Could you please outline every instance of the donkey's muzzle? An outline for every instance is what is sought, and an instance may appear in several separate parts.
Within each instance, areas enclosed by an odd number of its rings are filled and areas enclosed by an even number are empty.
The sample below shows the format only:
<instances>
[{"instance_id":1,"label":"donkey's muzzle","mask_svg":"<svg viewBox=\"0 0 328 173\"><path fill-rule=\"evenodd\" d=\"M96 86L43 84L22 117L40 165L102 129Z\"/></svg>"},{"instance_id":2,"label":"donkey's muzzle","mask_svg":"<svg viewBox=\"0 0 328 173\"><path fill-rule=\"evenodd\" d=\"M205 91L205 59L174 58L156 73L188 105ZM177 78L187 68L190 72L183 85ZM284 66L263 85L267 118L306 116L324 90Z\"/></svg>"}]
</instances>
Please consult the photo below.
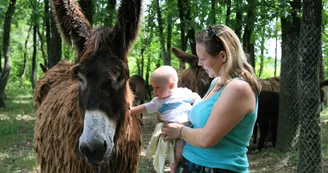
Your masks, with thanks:
<instances>
[{"instance_id":1,"label":"donkey's muzzle","mask_svg":"<svg viewBox=\"0 0 328 173\"><path fill-rule=\"evenodd\" d=\"M99 163L103 161L104 156L107 151L108 147L107 142L103 139L94 139L94 140L86 142L82 142L79 144L79 148L81 152L86 158L90 163Z\"/></svg>"},{"instance_id":2,"label":"donkey's muzzle","mask_svg":"<svg viewBox=\"0 0 328 173\"><path fill-rule=\"evenodd\" d=\"M95 165L99 165L109 160L114 144L114 139L116 123L110 120L107 115L103 112L99 111L86 111L84 121L83 131L80 137L79 142L79 149L81 153L88 162Z\"/></svg>"}]
</instances>

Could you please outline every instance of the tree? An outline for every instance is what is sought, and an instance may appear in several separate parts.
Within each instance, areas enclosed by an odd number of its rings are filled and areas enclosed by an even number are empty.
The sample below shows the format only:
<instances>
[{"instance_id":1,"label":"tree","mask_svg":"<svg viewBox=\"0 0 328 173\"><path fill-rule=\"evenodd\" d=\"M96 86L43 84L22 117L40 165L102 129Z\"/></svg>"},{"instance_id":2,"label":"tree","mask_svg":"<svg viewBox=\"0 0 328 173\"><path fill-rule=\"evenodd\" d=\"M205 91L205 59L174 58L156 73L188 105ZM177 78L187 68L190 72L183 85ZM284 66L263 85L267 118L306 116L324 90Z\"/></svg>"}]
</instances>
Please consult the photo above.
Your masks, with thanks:
<instances>
[{"instance_id":1,"label":"tree","mask_svg":"<svg viewBox=\"0 0 328 173\"><path fill-rule=\"evenodd\" d=\"M91 0L79 0L78 2L81 8L83 13L88 20L91 25L93 24L93 1Z\"/></svg>"},{"instance_id":2,"label":"tree","mask_svg":"<svg viewBox=\"0 0 328 173\"><path fill-rule=\"evenodd\" d=\"M211 5L210 18L212 25L216 24L216 0L211 0Z\"/></svg>"},{"instance_id":3,"label":"tree","mask_svg":"<svg viewBox=\"0 0 328 173\"><path fill-rule=\"evenodd\" d=\"M322 173L323 171L322 155L321 150L321 141L320 112L319 87L319 75L320 61L322 53L322 0L303 0L303 13L301 29L301 38L299 43L300 47L299 52L300 58L299 73L298 73L300 81L299 85L300 95L300 123L301 127L300 132L298 173L305 173L309 172L314 173Z\"/></svg>"},{"instance_id":4,"label":"tree","mask_svg":"<svg viewBox=\"0 0 328 173\"><path fill-rule=\"evenodd\" d=\"M113 26L114 23L116 18L115 8L116 6L116 0L108 0L108 15L109 13L108 19L106 19L107 26Z\"/></svg>"},{"instance_id":5,"label":"tree","mask_svg":"<svg viewBox=\"0 0 328 173\"><path fill-rule=\"evenodd\" d=\"M31 79L32 88L34 89L36 85L36 67L37 69L36 65L37 49L37 35L38 25L35 23L33 27L33 48L32 59L31 63L32 62L31 76L30 80Z\"/></svg>"},{"instance_id":6,"label":"tree","mask_svg":"<svg viewBox=\"0 0 328 173\"><path fill-rule=\"evenodd\" d=\"M192 54L196 55L196 41L195 37L196 33L195 31L194 22L191 16L192 10L191 12L191 8L188 3L186 7L187 7L186 16L186 21L188 21L187 38L186 38L189 42L190 47L191 51Z\"/></svg>"},{"instance_id":7,"label":"tree","mask_svg":"<svg viewBox=\"0 0 328 173\"><path fill-rule=\"evenodd\" d=\"M57 64L61 59L62 49L62 41L59 33L57 29L55 20L53 15L51 15L50 22L50 36L48 58L48 68L50 68Z\"/></svg>"},{"instance_id":8,"label":"tree","mask_svg":"<svg viewBox=\"0 0 328 173\"><path fill-rule=\"evenodd\" d=\"M189 40L190 47L192 54L196 54L196 49L195 32L194 21L192 20L191 13L191 8L189 4L189 0L178 0L178 4L180 23L180 34L181 50L186 51L187 49L188 42ZM185 68L185 64L180 60L180 68ZM212 6L212 17L214 16L215 18L215 12L214 14L213 10L215 10L215 7ZM213 5L215 5L215 0L211 0L212 4Z\"/></svg>"},{"instance_id":9,"label":"tree","mask_svg":"<svg viewBox=\"0 0 328 173\"><path fill-rule=\"evenodd\" d=\"M1 72L0 75L0 107L6 107L5 100L5 89L9 78L11 66L10 53L10 34L12 18L13 15L15 10L16 0L11 0L8 8L5 15L5 19L3 33L3 47L4 61L4 65L3 69L0 65Z\"/></svg>"},{"instance_id":10,"label":"tree","mask_svg":"<svg viewBox=\"0 0 328 173\"><path fill-rule=\"evenodd\" d=\"M230 20L231 10L231 0L226 0L226 17L225 24L229 26L230 26L231 18Z\"/></svg>"},{"instance_id":11,"label":"tree","mask_svg":"<svg viewBox=\"0 0 328 173\"><path fill-rule=\"evenodd\" d=\"M243 20L242 22L242 15L243 11L242 4L242 0L236 0L235 4L236 6L236 16L234 30L236 34L239 38L241 38L242 24Z\"/></svg>"},{"instance_id":12,"label":"tree","mask_svg":"<svg viewBox=\"0 0 328 173\"><path fill-rule=\"evenodd\" d=\"M164 65L171 65L171 59L170 52L168 52L169 48L166 49L165 46L165 42L163 29L163 25L162 14L159 2L159 0L155 0L156 10L157 14L158 30L159 33L157 34L159 35L161 48ZM171 40L167 40L168 43Z\"/></svg>"},{"instance_id":13,"label":"tree","mask_svg":"<svg viewBox=\"0 0 328 173\"><path fill-rule=\"evenodd\" d=\"M47 55L46 60L47 58L47 63L43 65L47 66L45 67L50 67L49 62L50 57L49 55L51 48L50 42L51 40L51 35L50 22L51 12L50 14L49 0L44 0L44 15L43 22L44 20L43 24L45 28L46 35Z\"/></svg>"},{"instance_id":14,"label":"tree","mask_svg":"<svg viewBox=\"0 0 328 173\"><path fill-rule=\"evenodd\" d=\"M248 3L247 8L247 15L246 24L244 29L243 40L243 45L244 49L249 56L248 59L249 63L255 68L255 48L254 46L255 40L253 37L253 31L256 18L255 19L256 13L256 0L247 0Z\"/></svg>"},{"instance_id":15,"label":"tree","mask_svg":"<svg viewBox=\"0 0 328 173\"><path fill-rule=\"evenodd\" d=\"M29 40L30 32L32 28L32 26L30 26L28 31L27 36L25 40L24 48L23 57L23 65L22 70L20 75L21 77L21 81L20 83L22 87L24 84L25 75L27 66L28 49L27 45Z\"/></svg>"},{"instance_id":16,"label":"tree","mask_svg":"<svg viewBox=\"0 0 328 173\"><path fill-rule=\"evenodd\" d=\"M298 50L298 46L300 34L301 19L298 13L301 9L301 0L290 1L290 2L286 4L282 4L280 5L286 7L290 6L287 14L281 12L282 42L281 75L280 78L280 100L278 126L276 148L285 151L293 148L292 143L297 131L299 123L299 106L297 98L298 92L298 82L299 80L297 74L298 68L297 64L299 61Z\"/></svg>"},{"instance_id":17,"label":"tree","mask_svg":"<svg viewBox=\"0 0 328 173\"><path fill-rule=\"evenodd\" d=\"M185 17L184 13L185 5L186 5L185 0L178 0L179 17L180 19L180 46L181 50L186 51L187 49L187 42L185 30ZM180 59L180 68L185 69L185 63L183 63Z\"/></svg>"},{"instance_id":18,"label":"tree","mask_svg":"<svg viewBox=\"0 0 328 173\"><path fill-rule=\"evenodd\" d=\"M62 41L59 33L56 26L55 20L50 9L49 2L49 0L44 0L44 16L43 21L46 32L47 53L47 63L49 64L44 64L49 68L50 68L57 64L61 59L62 49Z\"/></svg>"},{"instance_id":19,"label":"tree","mask_svg":"<svg viewBox=\"0 0 328 173\"><path fill-rule=\"evenodd\" d=\"M260 49L260 53L261 51L260 56L260 66L258 74L259 79L261 77L263 72L264 58L264 52L265 46L264 48L265 38L265 33L266 29L265 31L266 28L264 24L262 27L263 32L262 30L262 35L260 43L261 44Z\"/></svg>"}]
</instances>

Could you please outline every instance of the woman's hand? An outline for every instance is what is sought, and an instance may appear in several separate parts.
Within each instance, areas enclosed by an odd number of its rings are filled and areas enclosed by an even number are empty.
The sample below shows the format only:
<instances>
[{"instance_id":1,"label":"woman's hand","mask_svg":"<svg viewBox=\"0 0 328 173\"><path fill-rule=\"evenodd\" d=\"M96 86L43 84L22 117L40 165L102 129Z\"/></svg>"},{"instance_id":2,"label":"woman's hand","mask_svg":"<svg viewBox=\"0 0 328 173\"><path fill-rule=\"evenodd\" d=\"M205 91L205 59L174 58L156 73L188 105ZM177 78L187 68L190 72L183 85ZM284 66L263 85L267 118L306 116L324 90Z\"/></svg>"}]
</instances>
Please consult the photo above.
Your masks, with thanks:
<instances>
[{"instance_id":1,"label":"woman's hand","mask_svg":"<svg viewBox=\"0 0 328 173\"><path fill-rule=\"evenodd\" d=\"M167 123L169 124L165 124L162 129L162 135L164 135L164 139L165 141L167 140L171 140L176 139L180 137L180 133L181 129L185 126L184 125L176 123Z\"/></svg>"}]
</instances>

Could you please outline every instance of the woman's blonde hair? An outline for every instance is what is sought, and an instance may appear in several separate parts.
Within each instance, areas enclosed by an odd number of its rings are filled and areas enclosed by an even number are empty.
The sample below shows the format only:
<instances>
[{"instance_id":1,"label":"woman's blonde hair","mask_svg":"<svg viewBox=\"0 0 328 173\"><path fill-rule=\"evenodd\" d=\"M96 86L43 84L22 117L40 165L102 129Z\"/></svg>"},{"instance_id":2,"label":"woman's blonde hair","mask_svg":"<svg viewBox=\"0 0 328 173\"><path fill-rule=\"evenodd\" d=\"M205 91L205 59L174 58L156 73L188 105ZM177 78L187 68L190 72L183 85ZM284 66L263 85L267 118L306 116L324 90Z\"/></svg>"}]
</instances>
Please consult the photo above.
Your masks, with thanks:
<instances>
[{"instance_id":1,"label":"woman's blonde hair","mask_svg":"<svg viewBox=\"0 0 328 173\"><path fill-rule=\"evenodd\" d=\"M259 94L261 90L261 85L256 77L252 66L247 62L247 58L245 52L244 52L239 39L235 32L227 26L222 24L218 24L213 27L209 27L207 30L203 30L198 33L196 40L197 44L203 44L206 52L212 56L218 55L221 51L225 51L227 56L226 62L222 66L220 72L221 81L220 84L223 85L230 81L233 78L237 77L241 77L249 83L255 93Z\"/></svg>"}]
</instances>

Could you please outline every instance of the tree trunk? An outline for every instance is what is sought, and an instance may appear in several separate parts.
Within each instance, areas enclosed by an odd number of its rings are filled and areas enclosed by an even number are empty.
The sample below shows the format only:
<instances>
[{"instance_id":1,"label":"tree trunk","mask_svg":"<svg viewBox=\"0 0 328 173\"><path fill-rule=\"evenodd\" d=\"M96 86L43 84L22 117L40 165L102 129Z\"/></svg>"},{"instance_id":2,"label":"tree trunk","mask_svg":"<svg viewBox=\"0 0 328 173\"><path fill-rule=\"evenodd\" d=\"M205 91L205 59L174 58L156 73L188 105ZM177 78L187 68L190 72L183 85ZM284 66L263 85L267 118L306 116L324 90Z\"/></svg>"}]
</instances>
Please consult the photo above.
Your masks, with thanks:
<instances>
[{"instance_id":1,"label":"tree trunk","mask_svg":"<svg viewBox=\"0 0 328 173\"><path fill-rule=\"evenodd\" d=\"M242 7L242 0L236 0L235 5L236 3L236 18L235 25L234 29L237 36L241 39L242 23L243 22L242 19L243 8Z\"/></svg>"},{"instance_id":2,"label":"tree trunk","mask_svg":"<svg viewBox=\"0 0 328 173\"><path fill-rule=\"evenodd\" d=\"M185 20L184 16L185 2L184 0L178 0L179 17L180 19L180 35L181 49L182 51L186 51L187 49L187 42L185 30ZM178 60L180 61L180 66L178 66L182 69L185 69L186 68L185 64L182 60Z\"/></svg>"},{"instance_id":3,"label":"tree trunk","mask_svg":"<svg viewBox=\"0 0 328 173\"><path fill-rule=\"evenodd\" d=\"M172 28L172 13L169 11L167 15L167 36L166 47L166 51L171 62L171 53L170 49L171 49Z\"/></svg>"},{"instance_id":4,"label":"tree trunk","mask_svg":"<svg viewBox=\"0 0 328 173\"><path fill-rule=\"evenodd\" d=\"M144 54L146 49L145 48L144 46L141 50L141 65L140 74L139 75L143 77L144 71Z\"/></svg>"},{"instance_id":5,"label":"tree trunk","mask_svg":"<svg viewBox=\"0 0 328 173\"><path fill-rule=\"evenodd\" d=\"M48 0L44 0L44 25L46 32L46 38L47 50L47 54L46 59L49 60L50 58L50 50L51 52L50 45L51 35L50 22L50 18L52 15L50 14L49 7L50 9L49 5L49 1ZM47 67L50 67L49 63L47 60L47 64L43 64Z\"/></svg>"},{"instance_id":6,"label":"tree trunk","mask_svg":"<svg viewBox=\"0 0 328 173\"><path fill-rule=\"evenodd\" d=\"M146 99L150 101L152 97L151 96L151 89L149 83L149 75L151 72L150 73L151 59L149 55L147 58L146 71L145 76L146 86L147 90L146 88L147 93L146 95Z\"/></svg>"},{"instance_id":7,"label":"tree trunk","mask_svg":"<svg viewBox=\"0 0 328 173\"><path fill-rule=\"evenodd\" d=\"M2 73L2 62L1 64L2 60L2 51L0 49L0 77Z\"/></svg>"},{"instance_id":8,"label":"tree trunk","mask_svg":"<svg viewBox=\"0 0 328 173\"><path fill-rule=\"evenodd\" d=\"M299 70L297 65L299 61L298 50L298 46L300 34L301 19L297 13L301 8L301 0L297 0L293 2L290 2L292 7L291 14L285 18L286 17L281 16L282 38L282 55L281 64L280 87L280 94L279 115L277 132L277 136L276 147L281 150L286 151L292 148L292 143L297 131L299 123L299 104L297 95L298 95L298 81L297 71Z\"/></svg>"},{"instance_id":9,"label":"tree trunk","mask_svg":"<svg viewBox=\"0 0 328 173\"><path fill-rule=\"evenodd\" d=\"M23 60L23 64L22 71L20 76L21 82L20 80L21 88L24 84L25 75L26 71L27 65L28 49L27 46L30 34L32 27L31 25L28 31L24 46Z\"/></svg>"},{"instance_id":10,"label":"tree trunk","mask_svg":"<svg viewBox=\"0 0 328 173\"><path fill-rule=\"evenodd\" d=\"M275 43L275 52L274 67L274 76L277 76L277 62L278 58L277 55L278 41L278 18L277 16L276 21L275 36L276 36Z\"/></svg>"},{"instance_id":11,"label":"tree trunk","mask_svg":"<svg viewBox=\"0 0 328 173\"><path fill-rule=\"evenodd\" d=\"M320 61L322 53L322 0L303 0L303 15L301 29L300 54L300 66L299 71L300 81L299 85L300 93L300 123L301 127L300 131L299 154L298 173L323 173L323 164L321 148L321 137L320 114L320 95L318 86L319 84L319 75Z\"/></svg>"},{"instance_id":12,"label":"tree trunk","mask_svg":"<svg viewBox=\"0 0 328 173\"><path fill-rule=\"evenodd\" d=\"M55 20L52 14L51 19L51 29L50 46L50 50L48 53L48 67L49 69L55 65L61 60L62 48L62 44L61 38L56 26Z\"/></svg>"},{"instance_id":13,"label":"tree trunk","mask_svg":"<svg viewBox=\"0 0 328 173\"><path fill-rule=\"evenodd\" d=\"M187 36L186 38L189 43L191 51L192 54L196 55L196 42L195 35L196 35L194 27L194 22L191 16L191 8L189 4L189 1L186 0L185 3L186 1L186 14L185 18L191 26L189 26L187 32Z\"/></svg>"},{"instance_id":14,"label":"tree trunk","mask_svg":"<svg viewBox=\"0 0 328 173\"><path fill-rule=\"evenodd\" d=\"M165 39L164 39L162 16L160 7L159 0L155 0L156 4L157 17L158 25L158 29L160 41L162 56L164 64L165 65L169 65L171 64L169 55L166 50L165 45Z\"/></svg>"},{"instance_id":15,"label":"tree trunk","mask_svg":"<svg viewBox=\"0 0 328 173\"><path fill-rule=\"evenodd\" d=\"M36 40L37 35L37 31L38 29L37 24L34 24L33 29L33 48L32 61L31 78L30 77L32 86L33 90L34 89L36 85L36 64L37 48L37 38Z\"/></svg>"},{"instance_id":16,"label":"tree trunk","mask_svg":"<svg viewBox=\"0 0 328 173\"><path fill-rule=\"evenodd\" d=\"M248 55L249 56L248 59L249 62L253 67L255 70L255 62L254 39L252 38L255 20L256 20L255 15L256 17L256 0L247 0L248 3L247 8L247 14L246 25L244 29L243 40L243 45L244 49Z\"/></svg>"},{"instance_id":17,"label":"tree trunk","mask_svg":"<svg viewBox=\"0 0 328 173\"><path fill-rule=\"evenodd\" d=\"M4 66L2 70L1 69L0 80L0 108L2 107L6 107L5 100L5 90L8 80L10 73L11 66L10 53L10 34L12 18L13 15L15 10L16 0L10 0L10 3L5 15L5 19L3 29L3 44L4 62ZM2 68L1 65L0 68Z\"/></svg>"},{"instance_id":18,"label":"tree trunk","mask_svg":"<svg viewBox=\"0 0 328 173\"><path fill-rule=\"evenodd\" d=\"M225 22L227 26L231 26L230 25L231 20L230 22L231 8L231 0L226 0L226 9L227 7L226 12L226 18Z\"/></svg>"},{"instance_id":19,"label":"tree trunk","mask_svg":"<svg viewBox=\"0 0 328 173\"><path fill-rule=\"evenodd\" d=\"M261 41L260 53L261 51L260 56L260 67L258 77L260 78L262 76L264 63L264 53L265 45L264 47L265 41L265 24L262 25L263 29Z\"/></svg>"},{"instance_id":20,"label":"tree trunk","mask_svg":"<svg viewBox=\"0 0 328 173\"><path fill-rule=\"evenodd\" d=\"M81 8L83 13L91 25L93 24L93 1L91 0L79 0L78 2Z\"/></svg>"},{"instance_id":21,"label":"tree trunk","mask_svg":"<svg viewBox=\"0 0 328 173\"><path fill-rule=\"evenodd\" d=\"M40 29L38 26L38 32L37 30L38 37L40 41L40 47L42 55L43 61L45 62L43 62L46 67L48 63L47 60L47 56L46 52L44 48L44 41L43 37L44 37L42 33L41 35Z\"/></svg>"},{"instance_id":22,"label":"tree trunk","mask_svg":"<svg viewBox=\"0 0 328 173\"><path fill-rule=\"evenodd\" d=\"M108 0L108 15L109 13L108 20L107 18L105 22L103 22L107 25L105 26L113 27L116 17L116 9L115 11L116 4L116 0Z\"/></svg>"},{"instance_id":23,"label":"tree trunk","mask_svg":"<svg viewBox=\"0 0 328 173\"><path fill-rule=\"evenodd\" d=\"M185 20L184 13L185 5L185 1L183 0L178 0L179 17L180 19L180 38L181 46L181 50L186 51L187 49L187 43L185 31Z\"/></svg>"},{"instance_id":24,"label":"tree trunk","mask_svg":"<svg viewBox=\"0 0 328 173\"><path fill-rule=\"evenodd\" d=\"M214 25L216 24L216 12L217 14L216 7L216 0L211 0L211 5L210 18L211 24Z\"/></svg>"}]
</instances>

